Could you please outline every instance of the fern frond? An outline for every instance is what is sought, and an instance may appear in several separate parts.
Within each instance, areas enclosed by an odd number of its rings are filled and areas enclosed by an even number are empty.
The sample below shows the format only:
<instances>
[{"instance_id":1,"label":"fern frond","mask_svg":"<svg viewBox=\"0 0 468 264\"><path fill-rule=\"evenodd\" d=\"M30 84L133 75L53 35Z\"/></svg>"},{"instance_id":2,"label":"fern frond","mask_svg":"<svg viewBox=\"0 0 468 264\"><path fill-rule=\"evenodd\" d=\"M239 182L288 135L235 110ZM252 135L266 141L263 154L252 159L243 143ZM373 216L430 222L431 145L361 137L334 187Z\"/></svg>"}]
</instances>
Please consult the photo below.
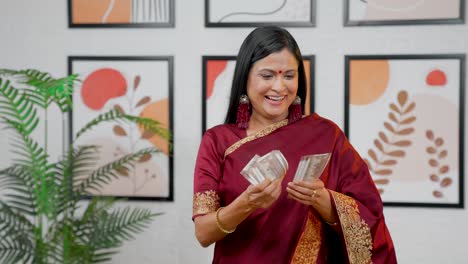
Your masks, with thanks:
<instances>
[{"instance_id":1,"label":"fern frond","mask_svg":"<svg viewBox=\"0 0 468 264\"><path fill-rule=\"evenodd\" d=\"M34 108L33 103L26 94L15 88L11 85L9 80L4 81L0 78L0 109L2 116L2 120L7 123L9 127L15 129L16 131L24 136L29 136L36 127L39 122L39 119L37 115L37 110Z\"/></svg>"},{"instance_id":2,"label":"fern frond","mask_svg":"<svg viewBox=\"0 0 468 264\"><path fill-rule=\"evenodd\" d=\"M73 259L75 263L95 263L101 259L105 259L110 260L110 255L117 253L111 250L106 250L105 255L98 251L90 242L93 236L93 230L100 217L109 215L108 211L113 205L115 200L112 198L108 198L94 197L88 204L86 209L81 218L77 219L69 219L66 221L61 221L57 227L58 241L64 241L63 245L67 244L61 248L63 255L63 259Z\"/></svg>"},{"instance_id":3,"label":"fern frond","mask_svg":"<svg viewBox=\"0 0 468 264\"><path fill-rule=\"evenodd\" d=\"M15 163L19 165L26 173L20 174L23 176L29 175L28 181L33 188L32 193L36 204L37 214L44 214L48 216L52 215L54 210L53 203L57 189L54 183L54 173L50 166L48 166L48 156L42 147L36 142L28 136L18 134L19 138L21 142L15 142L15 144L21 144L22 148L18 148L13 152L18 154L20 158L14 158Z\"/></svg>"},{"instance_id":4,"label":"fern frond","mask_svg":"<svg viewBox=\"0 0 468 264\"><path fill-rule=\"evenodd\" d=\"M146 118L128 115L120 112L114 109L112 109L107 112L101 114L89 122L80 130L76 133L76 138L78 138L86 132L101 123L106 122L123 121L127 121L131 122L143 127L147 131L154 133L160 136L165 139L170 139L170 132L166 129L162 128L160 122L150 118Z\"/></svg>"},{"instance_id":5,"label":"fern frond","mask_svg":"<svg viewBox=\"0 0 468 264\"><path fill-rule=\"evenodd\" d=\"M78 184L76 187L76 193L81 194L90 194L90 190L99 190L104 185L108 184L114 179L118 178L116 171L117 169L128 166L133 166L134 162L144 155L152 154L160 152L160 150L153 148L145 148L134 153L128 154L117 160L111 162L93 171L89 177L85 179L81 182L77 182Z\"/></svg>"},{"instance_id":6,"label":"fern frond","mask_svg":"<svg viewBox=\"0 0 468 264\"><path fill-rule=\"evenodd\" d=\"M30 247L21 240L17 239L12 239L7 237L0 239L0 263L6 263L4 264L10 263L14 264L21 263L29 263L34 257L34 249Z\"/></svg>"},{"instance_id":7,"label":"fern frond","mask_svg":"<svg viewBox=\"0 0 468 264\"><path fill-rule=\"evenodd\" d=\"M19 212L15 212L15 208L11 206L4 202L0 201L0 234L2 234L2 237L9 237L14 238L32 240L32 232L35 227L26 217Z\"/></svg>"},{"instance_id":8,"label":"fern frond","mask_svg":"<svg viewBox=\"0 0 468 264\"><path fill-rule=\"evenodd\" d=\"M24 88L27 90L27 94L35 98L34 102L40 105L44 108L47 108L51 102L55 102L64 113L72 106L71 96L73 92L74 83L79 82L77 73L62 78L56 79L52 77L49 73L31 69L26 70L21 70L17 71L11 70L0 70L0 76L10 76L14 77L16 81L36 88L37 89L32 89Z\"/></svg>"},{"instance_id":9,"label":"fern frond","mask_svg":"<svg viewBox=\"0 0 468 264\"><path fill-rule=\"evenodd\" d=\"M27 215L33 216L37 216L37 207L36 200L33 194L34 192L34 181L32 175L29 174L27 170L20 166L13 166L0 171L0 186L5 190L11 190L14 194L10 193L6 193L5 196L13 198L15 202L16 201L18 206L13 206L13 209L19 212L21 212ZM20 207L18 204L23 204ZM13 195L16 194L17 196Z\"/></svg>"},{"instance_id":10,"label":"fern frond","mask_svg":"<svg viewBox=\"0 0 468 264\"><path fill-rule=\"evenodd\" d=\"M90 242L97 249L113 247L119 245L126 240L134 239L134 234L142 232L143 229L147 227L152 220L159 214L154 213L147 209L136 208L132 209L128 207L116 210L105 216L100 217L95 225L94 225L92 233L92 238Z\"/></svg>"},{"instance_id":11,"label":"fern frond","mask_svg":"<svg viewBox=\"0 0 468 264\"><path fill-rule=\"evenodd\" d=\"M21 260L27 260L32 257L32 254L34 247L32 234L35 227L31 222L20 213L14 212L14 209L4 202L0 201L0 238L0 261L2 263L17 263Z\"/></svg>"},{"instance_id":12,"label":"fern frond","mask_svg":"<svg viewBox=\"0 0 468 264\"><path fill-rule=\"evenodd\" d=\"M76 204L81 198L79 194L74 191L74 187L77 181L84 177L84 175L89 175L93 170L98 159L97 150L97 146L80 146L77 148L71 149L65 157L55 165L55 181L57 186L59 186L60 190L57 194L57 213L59 214L65 211L73 212L73 209L76 208Z\"/></svg>"},{"instance_id":13,"label":"fern frond","mask_svg":"<svg viewBox=\"0 0 468 264\"><path fill-rule=\"evenodd\" d=\"M116 199L111 197L93 197L93 199L89 202L87 207L80 220L81 225L82 224L91 222L95 220L96 216L99 216L103 214L107 214L107 211L111 209L114 205L116 201Z\"/></svg>"},{"instance_id":14,"label":"fern frond","mask_svg":"<svg viewBox=\"0 0 468 264\"><path fill-rule=\"evenodd\" d=\"M136 116L128 115L124 115L124 119L131 122L135 123L140 126L146 131L151 132L161 137L166 140L170 141L171 140L171 136L170 131L166 129L161 127L161 123L151 118L140 117Z\"/></svg>"}]
</instances>

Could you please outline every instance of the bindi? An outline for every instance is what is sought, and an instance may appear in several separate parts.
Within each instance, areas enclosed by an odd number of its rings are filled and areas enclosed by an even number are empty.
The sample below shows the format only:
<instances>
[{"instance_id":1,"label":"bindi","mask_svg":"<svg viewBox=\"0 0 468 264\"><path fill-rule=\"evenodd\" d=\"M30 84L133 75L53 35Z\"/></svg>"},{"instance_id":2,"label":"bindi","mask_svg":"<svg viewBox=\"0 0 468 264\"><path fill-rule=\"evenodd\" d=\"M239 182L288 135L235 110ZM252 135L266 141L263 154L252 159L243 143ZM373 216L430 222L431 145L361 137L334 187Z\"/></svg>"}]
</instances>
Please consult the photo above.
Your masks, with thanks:
<instances>
[{"instance_id":1,"label":"bindi","mask_svg":"<svg viewBox=\"0 0 468 264\"><path fill-rule=\"evenodd\" d=\"M284 72L282 70L278 70L278 74L282 74Z\"/></svg>"}]
</instances>

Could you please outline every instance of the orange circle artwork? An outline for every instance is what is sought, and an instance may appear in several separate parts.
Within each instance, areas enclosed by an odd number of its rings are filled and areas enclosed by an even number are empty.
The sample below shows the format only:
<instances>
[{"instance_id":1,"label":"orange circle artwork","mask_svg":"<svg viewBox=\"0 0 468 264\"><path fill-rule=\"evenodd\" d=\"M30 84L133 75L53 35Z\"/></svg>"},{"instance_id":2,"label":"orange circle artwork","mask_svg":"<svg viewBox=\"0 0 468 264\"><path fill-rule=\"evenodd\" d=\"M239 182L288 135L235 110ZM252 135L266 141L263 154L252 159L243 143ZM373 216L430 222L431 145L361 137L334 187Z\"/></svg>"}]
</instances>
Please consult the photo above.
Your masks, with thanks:
<instances>
[{"instance_id":1,"label":"orange circle artwork","mask_svg":"<svg viewBox=\"0 0 468 264\"><path fill-rule=\"evenodd\" d=\"M147 118L151 118L160 122L162 128L169 129L169 115L168 111L169 101L168 98L157 101L155 101L147 105L139 116ZM169 155L169 148L167 140L166 140L159 136L154 135L146 139L149 141L160 150L167 155ZM140 128L142 135L145 131L141 128Z\"/></svg>"},{"instance_id":2,"label":"orange circle artwork","mask_svg":"<svg viewBox=\"0 0 468 264\"><path fill-rule=\"evenodd\" d=\"M355 60L350 62L350 103L353 105L365 105L373 102L381 96L385 91L387 87L389 79L389 64L387 60Z\"/></svg>"}]
</instances>

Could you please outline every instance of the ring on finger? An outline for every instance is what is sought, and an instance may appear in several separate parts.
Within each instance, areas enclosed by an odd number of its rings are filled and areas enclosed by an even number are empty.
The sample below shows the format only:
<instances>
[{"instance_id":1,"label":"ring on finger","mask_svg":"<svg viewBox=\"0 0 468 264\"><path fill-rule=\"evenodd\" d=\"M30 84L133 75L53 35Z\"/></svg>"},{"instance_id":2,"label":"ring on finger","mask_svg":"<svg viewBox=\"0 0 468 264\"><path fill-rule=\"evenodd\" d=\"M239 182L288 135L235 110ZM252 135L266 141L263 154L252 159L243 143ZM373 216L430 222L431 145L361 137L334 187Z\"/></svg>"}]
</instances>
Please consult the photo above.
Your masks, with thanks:
<instances>
[{"instance_id":1,"label":"ring on finger","mask_svg":"<svg viewBox=\"0 0 468 264\"><path fill-rule=\"evenodd\" d=\"M312 192L312 198L315 198L317 195L317 191L315 188Z\"/></svg>"}]
</instances>

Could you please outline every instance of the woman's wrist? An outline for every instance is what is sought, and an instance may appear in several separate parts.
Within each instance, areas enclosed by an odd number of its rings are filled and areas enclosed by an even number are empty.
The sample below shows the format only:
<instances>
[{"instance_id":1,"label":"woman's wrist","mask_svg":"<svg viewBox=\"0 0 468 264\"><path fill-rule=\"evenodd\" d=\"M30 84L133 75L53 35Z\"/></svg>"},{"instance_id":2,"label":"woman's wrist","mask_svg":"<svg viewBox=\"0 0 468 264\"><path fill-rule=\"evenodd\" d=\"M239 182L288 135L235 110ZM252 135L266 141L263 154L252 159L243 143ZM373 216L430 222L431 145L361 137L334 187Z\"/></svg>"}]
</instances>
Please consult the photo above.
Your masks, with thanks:
<instances>
[{"instance_id":1,"label":"woman's wrist","mask_svg":"<svg viewBox=\"0 0 468 264\"><path fill-rule=\"evenodd\" d=\"M330 194L327 188L322 188L318 190L317 191L313 200L312 205L319 213L324 222L330 225L335 225L337 224L336 217L332 204L332 200L331 199Z\"/></svg>"},{"instance_id":2,"label":"woman's wrist","mask_svg":"<svg viewBox=\"0 0 468 264\"><path fill-rule=\"evenodd\" d=\"M255 204L251 203L248 198L248 194L245 192L243 192L233 203L237 206L240 211L247 216L249 215L258 208Z\"/></svg>"},{"instance_id":3,"label":"woman's wrist","mask_svg":"<svg viewBox=\"0 0 468 264\"><path fill-rule=\"evenodd\" d=\"M229 230L224 227L224 224L221 223L220 217L219 215L222 209L226 207L220 207L216 212L216 223L220 231L221 230L223 233L228 234L233 233L236 229L236 227L233 227L235 228Z\"/></svg>"},{"instance_id":4,"label":"woman's wrist","mask_svg":"<svg viewBox=\"0 0 468 264\"><path fill-rule=\"evenodd\" d=\"M246 218L256 209L249 204L247 199L246 199L244 194L241 194L238 198L228 205L224 207L220 207L215 214L216 223L219 230L226 234L234 232L237 226Z\"/></svg>"}]
</instances>

